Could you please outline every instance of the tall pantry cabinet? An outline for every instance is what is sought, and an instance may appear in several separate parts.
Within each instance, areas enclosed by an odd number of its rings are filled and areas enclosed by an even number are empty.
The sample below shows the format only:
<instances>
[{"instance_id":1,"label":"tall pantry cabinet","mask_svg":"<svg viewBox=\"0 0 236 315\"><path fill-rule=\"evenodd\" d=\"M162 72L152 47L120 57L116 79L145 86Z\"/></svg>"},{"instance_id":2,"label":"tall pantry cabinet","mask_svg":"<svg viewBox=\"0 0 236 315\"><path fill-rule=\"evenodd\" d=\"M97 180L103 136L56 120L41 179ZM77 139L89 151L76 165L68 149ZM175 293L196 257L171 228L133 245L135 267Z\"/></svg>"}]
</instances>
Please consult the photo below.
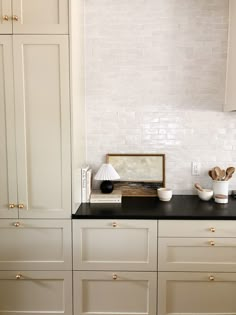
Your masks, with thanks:
<instances>
[{"instance_id":1,"label":"tall pantry cabinet","mask_svg":"<svg viewBox=\"0 0 236 315\"><path fill-rule=\"evenodd\" d=\"M0 0L0 200L0 294L1 298L0 314L10 313L37 314L42 312L46 314L72 314L72 268L71 213L73 206L71 201L72 189L71 175L74 168L78 168L83 161L82 153L78 160L79 150L83 145L83 140L78 140L80 135L76 133L83 130L83 123L79 128L76 123L83 119L77 116L83 107L81 94L84 90L78 72L82 69L81 50L79 39L72 45L70 39L80 35L83 30L74 30L72 25L79 26L82 21L75 22L75 11L81 9L82 1L60 0L56 1L38 0ZM72 61L76 66L76 70L71 67Z\"/></svg>"}]
</instances>

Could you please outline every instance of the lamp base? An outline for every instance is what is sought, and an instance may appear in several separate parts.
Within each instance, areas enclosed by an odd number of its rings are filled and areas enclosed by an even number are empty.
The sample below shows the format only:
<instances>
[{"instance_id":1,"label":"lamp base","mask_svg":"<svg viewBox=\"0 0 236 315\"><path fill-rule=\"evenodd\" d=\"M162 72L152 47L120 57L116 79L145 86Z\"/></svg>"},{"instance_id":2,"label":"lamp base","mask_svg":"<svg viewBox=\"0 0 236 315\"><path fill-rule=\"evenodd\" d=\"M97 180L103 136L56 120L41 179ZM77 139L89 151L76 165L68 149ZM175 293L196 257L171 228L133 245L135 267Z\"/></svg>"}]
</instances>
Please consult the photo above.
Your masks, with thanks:
<instances>
[{"instance_id":1,"label":"lamp base","mask_svg":"<svg viewBox=\"0 0 236 315\"><path fill-rule=\"evenodd\" d=\"M100 186L101 192L105 194L111 193L113 191L114 187L112 182L108 180L106 180L102 182Z\"/></svg>"}]
</instances>

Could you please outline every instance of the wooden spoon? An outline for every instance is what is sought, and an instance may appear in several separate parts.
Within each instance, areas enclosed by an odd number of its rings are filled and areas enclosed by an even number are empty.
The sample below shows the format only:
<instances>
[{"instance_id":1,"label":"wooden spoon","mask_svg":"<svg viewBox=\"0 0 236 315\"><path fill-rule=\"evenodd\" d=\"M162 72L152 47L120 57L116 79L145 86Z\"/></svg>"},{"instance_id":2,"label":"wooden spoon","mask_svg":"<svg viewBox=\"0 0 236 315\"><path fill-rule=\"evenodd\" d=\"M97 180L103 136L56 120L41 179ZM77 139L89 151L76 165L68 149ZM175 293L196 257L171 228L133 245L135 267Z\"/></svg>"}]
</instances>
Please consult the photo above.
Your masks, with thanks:
<instances>
[{"instance_id":1,"label":"wooden spoon","mask_svg":"<svg viewBox=\"0 0 236 315\"><path fill-rule=\"evenodd\" d=\"M225 180L226 175L226 171L225 170L221 170L220 172L219 179L221 181Z\"/></svg>"},{"instance_id":2,"label":"wooden spoon","mask_svg":"<svg viewBox=\"0 0 236 315\"><path fill-rule=\"evenodd\" d=\"M228 167L226 170L226 175L224 180L226 181L230 179L235 171L235 168L233 167Z\"/></svg>"},{"instance_id":3,"label":"wooden spoon","mask_svg":"<svg viewBox=\"0 0 236 315\"><path fill-rule=\"evenodd\" d=\"M212 170L210 170L209 169L208 174L213 180Z\"/></svg>"},{"instance_id":4,"label":"wooden spoon","mask_svg":"<svg viewBox=\"0 0 236 315\"><path fill-rule=\"evenodd\" d=\"M220 167L217 166L212 169L215 171L216 176L216 180L220 180L219 179L221 172L221 171Z\"/></svg>"},{"instance_id":5,"label":"wooden spoon","mask_svg":"<svg viewBox=\"0 0 236 315\"><path fill-rule=\"evenodd\" d=\"M194 184L196 185L194 185L197 190L202 191L203 191L203 189L200 184L196 183Z\"/></svg>"},{"instance_id":6,"label":"wooden spoon","mask_svg":"<svg viewBox=\"0 0 236 315\"><path fill-rule=\"evenodd\" d=\"M217 180L217 175L214 169L214 167L211 171L212 177L213 180Z\"/></svg>"}]
</instances>

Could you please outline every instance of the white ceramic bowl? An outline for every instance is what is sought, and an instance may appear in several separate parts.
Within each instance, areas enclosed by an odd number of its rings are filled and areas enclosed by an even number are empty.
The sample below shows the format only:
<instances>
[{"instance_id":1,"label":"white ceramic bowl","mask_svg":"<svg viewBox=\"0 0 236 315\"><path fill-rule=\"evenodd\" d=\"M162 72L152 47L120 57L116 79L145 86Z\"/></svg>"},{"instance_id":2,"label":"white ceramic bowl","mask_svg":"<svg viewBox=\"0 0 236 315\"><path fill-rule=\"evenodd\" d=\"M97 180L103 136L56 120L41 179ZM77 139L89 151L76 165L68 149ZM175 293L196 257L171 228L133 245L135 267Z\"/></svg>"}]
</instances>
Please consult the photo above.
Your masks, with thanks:
<instances>
[{"instance_id":1,"label":"white ceramic bowl","mask_svg":"<svg viewBox=\"0 0 236 315\"><path fill-rule=\"evenodd\" d=\"M157 190L157 194L160 200L163 201L170 201L172 197L172 190L168 188L158 188Z\"/></svg>"},{"instance_id":2,"label":"white ceramic bowl","mask_svg":"<svg viewBox=\"0 0 236 315\"><path fill-rule=\"evenodd\" d=\"M213 190L207 189L203 189L203 191L201 191L197 190L198 194L198 195L201 200L208 201L213 197Z\"/></svg>"}]
</instances>

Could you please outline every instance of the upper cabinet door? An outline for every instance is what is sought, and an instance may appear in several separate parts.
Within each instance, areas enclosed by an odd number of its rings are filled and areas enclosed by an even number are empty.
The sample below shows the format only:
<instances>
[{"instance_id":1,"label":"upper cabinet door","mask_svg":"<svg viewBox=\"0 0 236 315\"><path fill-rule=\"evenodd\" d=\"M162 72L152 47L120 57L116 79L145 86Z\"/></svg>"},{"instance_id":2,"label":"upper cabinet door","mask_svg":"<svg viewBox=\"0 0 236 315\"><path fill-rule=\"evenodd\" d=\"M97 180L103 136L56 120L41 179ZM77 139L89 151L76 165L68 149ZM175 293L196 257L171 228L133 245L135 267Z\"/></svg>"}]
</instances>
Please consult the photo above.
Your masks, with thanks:
<instances>
[{"instance_id":1,"label":"upper cabinet door","mask_svg":"<svg viewBox=\"0 0 236 315\"><path fill-rule=\"evenodd\" d=\"M20 205L19 218L71 218L71 183L70 148L70 119L68 41L67 36L33 35L16 35L13 40L13 52L15 72L14 78L15 82L16 118L17 167L18 191L18 201Z\"/></svg>"},{"instance_id":2,"label":"upper cabinet door","mask_svg":"<svg viewBox=\"0 0 236 315\"><path fill-rule=\"evenodd\" d=\"M68 34L68 0L12 0L13 10L12 8L13 34Z\"/></svg>"},{"instance_id":3,"label":"upper cabinet door","mask_svg":"<svg viewBox=\"0 0 236 315\"><path fill-rule=\"evenodd\" d=\"M236 83L235 85L236 79L236 4L235 0L230 0L229 3L229 26L228 47L227 63L226 84L225 103L224 110L227 111L236 111Z\"/></svg>"},{"instance_id":4,"label":"upper cabinet door","mask_svg":"<svg viewBox=\"0 0 236 315\"><path fill-rule=\"evenodd\" d=\"M12 32L12 15L11 0L0 0L0 34L11 34Z\"/></svg>"},{"instance_id":5,"label":"upper cabinet door","mask_svg":"<svg viewBox=\"0 0 236 315\"><path fill-rule=\"evenodd\" d=\"M0 34L11 34L12 32L12 15L11 0L0 0Z\"/></svg>"},{"instance_id":6,"label":"upper cabinet door","mask_svg":"<svg viewBox=\"0 0 236 315\"><path fill-rule=\"evenodd\" d=\"M17 201L16 170L15 147L15 134L14 111L13 81L12 58L12 40L11 36L2 35L4 36L0 36L0 218L18 218Z\"/></svg>"}]
</instances>

